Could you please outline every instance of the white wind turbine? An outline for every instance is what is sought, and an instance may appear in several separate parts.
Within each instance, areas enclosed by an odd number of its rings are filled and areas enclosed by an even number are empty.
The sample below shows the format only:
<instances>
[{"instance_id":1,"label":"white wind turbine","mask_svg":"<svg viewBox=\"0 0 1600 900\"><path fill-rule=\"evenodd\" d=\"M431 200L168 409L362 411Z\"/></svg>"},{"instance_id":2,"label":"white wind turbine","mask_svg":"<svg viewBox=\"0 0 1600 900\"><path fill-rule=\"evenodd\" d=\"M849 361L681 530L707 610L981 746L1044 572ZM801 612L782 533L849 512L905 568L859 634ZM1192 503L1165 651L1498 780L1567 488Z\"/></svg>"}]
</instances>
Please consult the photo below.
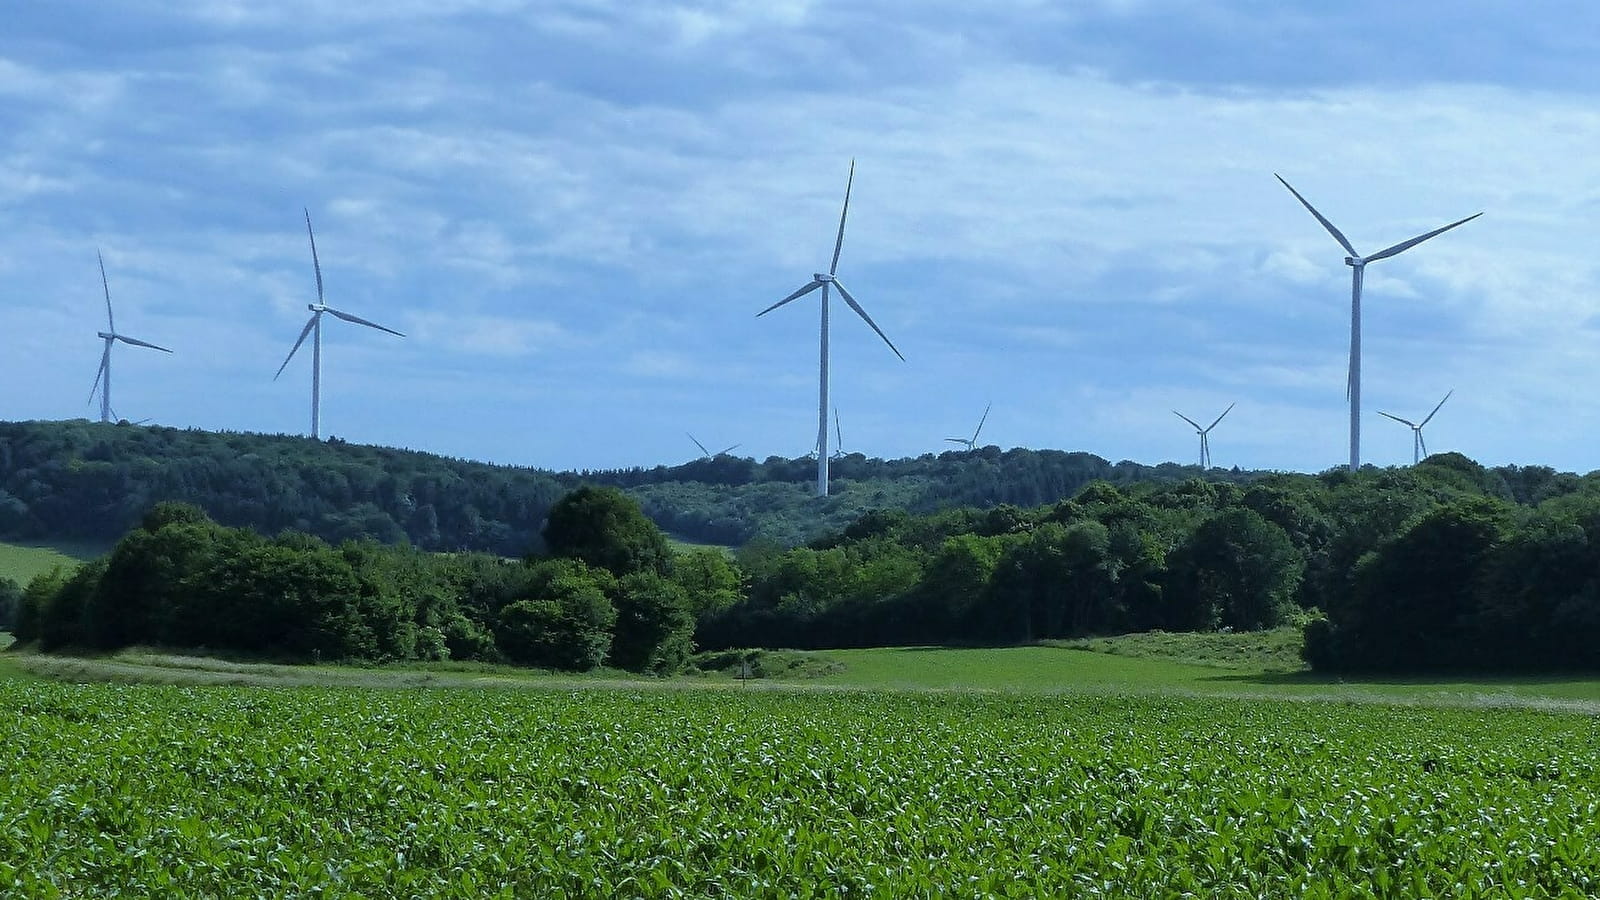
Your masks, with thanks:
<instances>
[{"instance_id":1,"label":"white wind turbine","mask_svg":"<svg viewBox=\"0 0 1600 900\"><path fill-rule=\"evenodd\" d=\"M703 459L709 459L726 454L740 446L740 444L733 445L718 451L714 454L709 451L706 446L691 434L686 431L686 434L695 445L701 450Z\"/></svg>"},{"instance_id":2,"label":"white wind turbine","mask_svg":"<svg viewBox=\"0 0 1600 900\"><path fill-rule=\"evenodd\" d=\"M308 209L305 214L313 261L318 295L317 303L307 305L312 314L274 378L278 378L309 335L313 335L313 370L312 374L311 437L319 438L320 412L321 317L325 312L345 321L383 331L404 338L402 333L351 314L340 311L325 304L322 278Z\"/></svg>"},{"instance_id":3,"label":"white wind turbine","mask_svg":"<svg viewBox=\"0 0 1600 900\"><path fill-rule=\"evenodd\" d=\"M1480 216L1481 212L1397 244L1365 257L1361 256L1341 232L1280 176L1274 175L1340 244L1349 255L1344 262L1352 268L1352 308L1351 335L1347 389L1350 406L1350 471L1358 471L1360 463L1360 398L1361 359L1360 326L1361 296L1365 265L1396 255L1412 247Z\"/></svg>"},{"instance_id":4,"label":"white wind turbine","mask_svg":"<svg viewBox=\"0 0 1600 900\"><path fill-rule=\"evenodd\" d=\"M1208 426L1203 427L1193 420L1173 409L1174 414L1178 416L1193 427L1200 438L1200 465L1203 470L1211 467L1211 457L1209 447L1209 433L1231 410L1237 403L1232 404Z\"/></svg>"},{"instance_id":5,"label":"white wind turbine","mask_svg":"<svg viewBox=\"0 0 1600 900\"><path fill-rule=\"evenodd\" d=\"M1426 445L1422 432L1423 427L1428 423L1450 397L1454 393L1452 388L1429 414L1419 423L1414 423L1408 420L1379 410L1379 414L1409 427L1414 431L1414 465L1427 455Z\"/></svg>"},{"instance_id":6,"label":"white wind turbine","mask_svg":"<svg viewBox=\"0 0 1600 900\"><path fill-rule=\"evenodd\" d=\"M169 349L141 340L116 333L108 284L102 256L97 249L97 258L102 276L103 288L106 300L108 320L108 330L97 334L104 342L102 357L95 381L89 396L89 402L93 402L96 392L100 392L101 402L101 419L103 423L112 421L114 413L111 404L111 352L113 343L120 341L130 345L144 347L170 353Z\"/></svg>"},{"instance_id":7,"label":"white wind turbine","mask_svg":"<svg viewBox=\"0 0 1600 900\"><path fill-rule=\"evenodd\" d=\"M971 452L974 448L979 435L992 406L992 403L987 405L982 417L973 435L970 439L964 438L945 438L946 441L964 445L967 452Z\"/></svg>"},{"instance_id":8,"label":"white wind turbine","mask_svg":"<svg viewBox=\"0 0 1600 900\"><path fill-rule=\"evenodd\" d=\"M814 273L812 281L756 315L760 317L819 288L822 292L821 305L819 403L819 427L816 447L818 463L817 496L826 496L828 492L828 470L829 466L828 441L829 353L829 306L830 288L837 289L843 299L878 335L903 362L904 357L836 277L853 177L854 162L852 159L849 179L831 264L828 273Z\"/></svg>"}]
</instances>

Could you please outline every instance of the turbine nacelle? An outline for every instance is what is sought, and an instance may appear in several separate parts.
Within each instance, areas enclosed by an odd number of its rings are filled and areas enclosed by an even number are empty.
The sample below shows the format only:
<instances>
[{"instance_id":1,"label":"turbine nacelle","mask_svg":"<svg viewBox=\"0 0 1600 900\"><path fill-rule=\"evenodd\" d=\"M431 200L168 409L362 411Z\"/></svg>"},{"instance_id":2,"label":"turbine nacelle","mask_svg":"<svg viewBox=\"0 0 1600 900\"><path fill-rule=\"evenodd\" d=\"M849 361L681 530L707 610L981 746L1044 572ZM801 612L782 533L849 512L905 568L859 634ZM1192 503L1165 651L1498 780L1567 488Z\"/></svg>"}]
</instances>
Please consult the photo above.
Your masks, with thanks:
<instances>
[{"instance_id":1,"label":"turbine nacelle","mask_svg":"<svg viewBox=\"0 0 1600 900\"><path fill-rule=\"evenodd\" d=\"M835 277L833 274L825 273L814 273L813 278L814 282L825 284L830 283L835 281Z\"/></svg>"},{"instance_id":2,"label":"turbine nacelle","mask_svg":"<svg viewBox=\"0 0 1600 900\"><path fill-rule=\"evenodd\" d=\"M103 332L97 332L97 336L103 339L108 340L114 340L117 336L114 334Z\"/></svg>"},{"instance_id":3,"label":"turbine nacelle","mask_svg":"<svg viewBox=\"0 0 1600 900\"><path fill-rule=\"evenodd\" d=\"M325 312L330 308L325 305L321 304L308 304L308 310L317 313Z\"/></svg>"},{"instance_id":4,"label":"turbine nacelle","mask_svg":"<svg viewBox=\"0 0 1600 900\"><path fill-rule=\"evenodd\" d=\"M1367 262L1366 258L1358 257L1348 256L1344 258L1345 265L1355 268L1363 267Z\"/></svg>"}]
</instances>

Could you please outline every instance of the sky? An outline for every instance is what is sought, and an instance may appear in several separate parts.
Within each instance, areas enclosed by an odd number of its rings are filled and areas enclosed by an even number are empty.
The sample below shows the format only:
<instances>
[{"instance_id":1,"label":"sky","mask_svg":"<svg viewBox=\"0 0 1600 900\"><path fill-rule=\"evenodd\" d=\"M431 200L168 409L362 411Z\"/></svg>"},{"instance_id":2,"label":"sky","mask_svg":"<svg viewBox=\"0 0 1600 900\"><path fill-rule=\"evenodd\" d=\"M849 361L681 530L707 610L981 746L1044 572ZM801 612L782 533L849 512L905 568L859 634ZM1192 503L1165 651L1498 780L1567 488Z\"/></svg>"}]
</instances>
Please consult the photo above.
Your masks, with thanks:
<instances>
[{"instance_id":1,"label":"sky","mask_svg":"<svg viewBox=\"0 0 1600 900\"><path fill-rule=\"evenodd\" d=\"M1529 8L1483 0L1327 4L1170 0L812 2L808 0L426 0L128 0L7 3L0 52L0 420L87 418L106 320L96 252L103 254L119 332L174 350L116 346L112 406L120 417L178 427L291 434L310 432L310 343L274 378L317 300L304 216L310 211L329 305L405 333L404 338L325 318L322 435L508 464L575 470L678 463L699 455L688 436L759 459L808 453L817 431L818 294L755 316L828 266L851 160L856 168L838 277L906 357L902 363L836 296L832 304L832 391L845 451L895 458L954 448L993 403L979 443L1072 450L1147 463L1195 460L1199 439L1172 411L1205 421L1238 404L1210 436L1216 466L1316 472L1347 459L1350 278L1343 251L1272 176L1281 173L1366 254L1481 210L1483 217L1367 270L1363 309L1363 461L1409 464L1412 434L1377 411L1417 419L1455 390L1425 432L1430 450L1587 473L1600 467L1600 168L1600 5L1554 0Z\"/></svg>"}]
</instances>

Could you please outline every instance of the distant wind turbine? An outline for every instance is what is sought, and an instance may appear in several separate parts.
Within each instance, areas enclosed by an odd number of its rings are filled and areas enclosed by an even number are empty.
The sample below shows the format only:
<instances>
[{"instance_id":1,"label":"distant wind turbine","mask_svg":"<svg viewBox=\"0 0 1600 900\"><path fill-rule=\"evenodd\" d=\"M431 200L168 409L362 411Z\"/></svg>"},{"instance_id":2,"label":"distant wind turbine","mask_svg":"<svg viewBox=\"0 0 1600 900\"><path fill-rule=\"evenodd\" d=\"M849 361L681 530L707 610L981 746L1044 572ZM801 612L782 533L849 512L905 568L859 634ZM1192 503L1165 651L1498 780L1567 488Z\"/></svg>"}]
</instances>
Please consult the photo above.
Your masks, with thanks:
<instances>
[{"instance_id":1,"label":"distant wind turbine","mask_svg":"<svg viewBox=\"0 0 1600 900\"><path fill-rule=\"evenodd\" d=\"M842 458L845 454L842 448L842 428L840 427L837 407L833 407L835 426L834 430L835 450L833 454L834 459Z\"/></svg>"},{"instance_id":2,"label":"distant wind turbine","mask_svg":"<svg viewBox=\"0 0 1600 900\"><path fill-rule=\"evenodd\" d=\"M1209 447L1209 433L1231 410L1237 403L1232 404L1208 426L1203 427L1193 420L1173 409L1174 414L1178 416L1193 427L1200 438L1200 465L1203 470L1211 467L1211 457Z\"/></svg>"},{"instance_id":3,"label":"distant wind turbine","mask_svg":"<svg viewBox=\"0 0 1600 900\"><path fill-rule=\"evenodd\" d=\"M92 402L97 391L101 399L101 422L106 423L111 422L114 415L111 404L111 350L114 342L119 341L130 345L144 347L170 353L169 349L141 340L116 333L107 278L102 256L97 249L97 258L102 276L103 288L106 300L108 320L108 330L97 334L104 342L103 354L94 384L91 389L88 402Z\"/></svg>"},{"instance_id":4,"label":"distant wind turbine","mask_svg":"<svg viewBox=\"0 0 1600 900\"><path fill-rule=\"evenodd\" d=\"M318 295L317 303L307 305L312 314L274 378L278 378L309 335L313 335L313 369L312 376L311 437L319 438L320 414L321 321L324 312L345 321L375 329L403 338L403 333L325 305L323 283L309 213L306 209L305 214L313 261Z\"/></svg>"},{"instance_id":5,"label":"distant wind turbine","mask_svg":"<svg viewBox=\"0 0 1600 900\"><path fill-rule=\"evenodd\" d=\"M703 459L709 459L726 454L740 446L740 444L733 445L718 451L714 454L709 451L700 441L691 434L686 432L686 434L695 445L701 450Z\"/></svg>"},{"instance_id":6,"label":"distant wind turbine","mask_svg":"<svg viewBox=\"0 0 1600 900\"><path fill-rule=\"evenodd\" d=\"M982 417L973 435L970 439L964 438L945 438L946 441L964 445L966 450L970 452L974 449L979 435L992 406L992 403L987 405Z\"/></svg>"},{"instance_id":7,"label":"distant wind turbine","mask_svg":"<svg viewBox=\"0 0 1600 900\"><path fill-rule=\"evenodd\" d=\"M1358 471L1360 463L1361 335L1360 323L1362 286L1365 265L1396 255L1412 247L1480 216L1481 212L1399 243L1366 257L1362 257L1342 233L1322 215L1282 177L1274 175L1336 240L1349 253L1344 262L1352 268L1352 308L1351 335L1347 389L1350 407L1350 471Z\"/></svg>"},{"instance_id":8,"label":"distant wind turbine","mask_svg":"<svg viewBox=\"0 0 1600 900\"><path fill-rule=\"evenodd\" d=\"M1428 455L1422 429L1440 409L1453 393L1452 388L1420 423L1414 423L1408 420L1379 410L1379 414L1409 427L1414 431L1414 465Z\"/></svg>"},{"instance_id":9,"label":"distant wind turbine","mask_svg":"<svg viewBox=\"0 0 1600 900\"><path fill-rule=\"evenodd\" d=\"M756 315L762 316L819 288L822 292L821 299L819 417L818 439L816 445L818 462L817 495L827 496L829 459L828 453L829 343L829 306L830 288L837 289L843 299L878 335L903 362L904 357L837 278L836 272L841 250L853 176L854 161L852 159L849 179L831 264L828 273L815 273L810 282Z\"/></svg>"}]
</instances>

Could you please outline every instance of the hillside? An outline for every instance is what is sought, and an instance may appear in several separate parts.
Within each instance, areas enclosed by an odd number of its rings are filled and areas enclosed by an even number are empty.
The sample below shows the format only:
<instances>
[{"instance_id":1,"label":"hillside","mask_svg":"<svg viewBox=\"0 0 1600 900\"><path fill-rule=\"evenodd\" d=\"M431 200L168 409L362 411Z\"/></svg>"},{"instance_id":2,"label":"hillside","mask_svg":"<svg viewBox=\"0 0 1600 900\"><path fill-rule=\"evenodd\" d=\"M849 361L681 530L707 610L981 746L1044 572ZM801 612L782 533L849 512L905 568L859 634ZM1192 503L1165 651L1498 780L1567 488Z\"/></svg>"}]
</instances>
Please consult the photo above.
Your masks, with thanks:
<instances>
[{"instance_id":1,"label":"hillside","mask_svg":"<svg viewBox=\"0 0 1600 900\"><path fill-rule=\"evenodd\" d=\"M583 482L625 488L660 527L685 540L734 546L760 537L788 547L840 529L871 509L900 509L921 514L954 507L1037 506L1069 497L1091 481L1176 483L1202 474L1195 466L1113 463L1088 453L989 448L888 461L852 454L834 461L833 495L823 500L812 496L813 461L807 459L716 457L668 467L571 472L486 464L414 451L296 437L73 421L0 423L0 540L111 541L127 531L152 504L168 499L194 503L222 524L250 527L269 535L291 527L334 541L363 536L433 550L475 549L516 557L539 547L539 529L552 502ZM1577 477L1534 468L1492 471L1503 494L1521 500L1541 491L1570 489ZM1211 470L1206 479L1250 482L1264 473Z\"/></svg>"}]
</instances>

